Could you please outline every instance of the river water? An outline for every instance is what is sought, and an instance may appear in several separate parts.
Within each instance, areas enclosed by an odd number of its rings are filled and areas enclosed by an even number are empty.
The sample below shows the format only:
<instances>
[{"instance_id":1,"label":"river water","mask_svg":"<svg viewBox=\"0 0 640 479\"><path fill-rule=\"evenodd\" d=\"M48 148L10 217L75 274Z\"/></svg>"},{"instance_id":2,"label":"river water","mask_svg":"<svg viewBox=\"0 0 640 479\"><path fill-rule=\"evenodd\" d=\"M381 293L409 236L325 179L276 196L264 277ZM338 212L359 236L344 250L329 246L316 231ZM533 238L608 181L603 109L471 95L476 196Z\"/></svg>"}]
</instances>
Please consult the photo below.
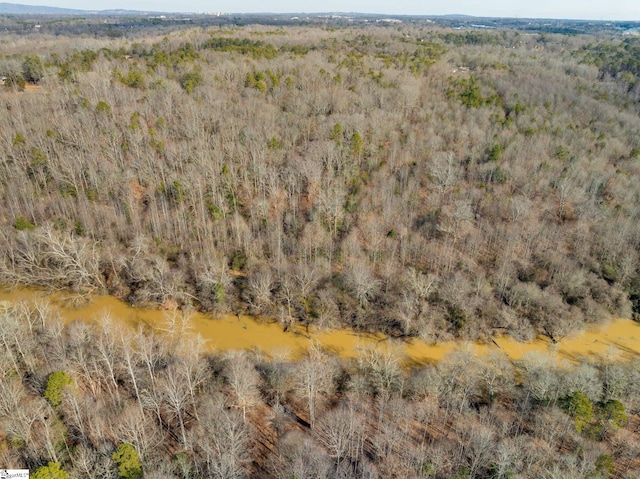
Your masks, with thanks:
<instances>
[{"instance_id":1,"label":"river water","mask_svg":"<svg viewBox=\"0 0 640 479\"><path fill-rule=\"evenodd\" d=\"M392 340L382 335L369 335L347 330L308 331L302 328L284 331L282 325L272 320L245 316L223 315L217 316L196 312L187 313L135 308L112 296L94 296L85 301L78 301L76 297L66 293L44 293L28 287L9 290L0 290L0 301L19 302L47 301L65 322L81 319L87 321L96 321L106 314L119 323L133 328L141 324L160 329L167 320L168 315L177 314L181 319L186 315L189 329L206 340L209 351L226 351L236 349L258 349L273 355L288 354L295 358L308 348L312 341L342 357L355 357L361 348L376 347L391 347L408 358L408 363L418 365L436 362L449 352L460 347L467 347L468 343L454 342L432 344L416 339L409 341ZM495 338L495 343L473 344L479 354L485 354L492 350L502 349L511 359L517 360L530 351L549 352L561 360L595 359L614 353L628 359L640 356L640 324L628 319L618 319L604 326L596 327L553 344L545 337L524 343L518 342L508 337Z\"/></svg>"}]
</instances>

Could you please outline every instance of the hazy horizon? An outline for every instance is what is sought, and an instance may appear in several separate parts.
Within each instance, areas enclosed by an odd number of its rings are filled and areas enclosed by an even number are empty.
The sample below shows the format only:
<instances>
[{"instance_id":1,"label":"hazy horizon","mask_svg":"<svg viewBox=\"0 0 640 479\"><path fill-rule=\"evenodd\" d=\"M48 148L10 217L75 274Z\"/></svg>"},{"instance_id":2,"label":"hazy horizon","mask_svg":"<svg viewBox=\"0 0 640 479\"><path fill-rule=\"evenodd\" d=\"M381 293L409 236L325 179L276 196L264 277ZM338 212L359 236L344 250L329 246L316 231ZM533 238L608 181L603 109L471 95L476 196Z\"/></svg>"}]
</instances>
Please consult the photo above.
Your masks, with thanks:
<instances>
[{"instance_id":1,"label":"hazy horizon","mask_svg":"<svg viewBox=\"0 0 640 479\"><path fill-rule=\"evenodd\" d=\"M379 0L366 1L360 0L330 0L320 3L316 2L284 0L273 4L251 0L239 0L230 4L226 2L206 2L202 0L188 0L178 3L165 0L101 1L63 0L46 1L40 0L23 0L6 3L88 10L97 10L120 9L165 12L222 13L296 13L351 12L396 15L441 15L456 14L483 17L542 18L567 19L640 21L640 1L614 0L610 2L581 2L570 0L562 3L545 0L537 2L511 2L504 0L488 0L482 3L467 0L423 2L412 0L401 0L391 3Z\"/></svg>"}]
</instances>

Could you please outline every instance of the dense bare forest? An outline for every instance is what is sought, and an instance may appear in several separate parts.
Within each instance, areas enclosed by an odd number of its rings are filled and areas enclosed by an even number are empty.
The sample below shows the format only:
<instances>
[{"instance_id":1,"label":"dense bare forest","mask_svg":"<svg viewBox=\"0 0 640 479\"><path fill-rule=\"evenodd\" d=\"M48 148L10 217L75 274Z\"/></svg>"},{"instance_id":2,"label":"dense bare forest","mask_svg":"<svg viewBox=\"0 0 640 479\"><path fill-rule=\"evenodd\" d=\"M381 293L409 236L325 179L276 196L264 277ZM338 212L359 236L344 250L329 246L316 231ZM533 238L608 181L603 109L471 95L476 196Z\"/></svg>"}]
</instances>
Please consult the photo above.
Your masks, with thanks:
<instances>
[{"instance_id":1,"label":"dense bare forest","mask_svg":"<svg viewBox=\"0 0 640 479\"><path fill-rule=\"evenodd\" d=\"M134 302L190 305L207 310L250 308L250 312L277 316L283 320L381 330L396 335L484 337L498 331L527 339L540 331L556 339L585 324L615 316L629 316L638 289L637 198L638 121L637 40L599 42L596 37L460 32L403 26L391 28L293 28L270 30L265 27L180 31L163 37L122 40L49 38L38 34L5 41L3 106L7 109L1 120L3 281L71 288L80 292L108 291Z\"/></svg>"},{"instance_id":2,"label":"dense bare forest","mask_svg":"<svg viewBox=\"0 0 640 479\"><path fill-rule=\"evenodd\" d=\"M221 355L202 354L202 342L188 334L180 320L166 323L163 337L146 330L127 331L106 319L92 324L80 320L63 327L46 303L31 305L4 303L0 312L0 463L9 468L29 468L36 479L95 478L318 478L541 478L558 479L637 478L640 473L640 363L619 361L615 351L598 363L559 364L551 355L533 353L514 364L500 353L477 357L469 347L456 351L435 365L414 366L410 374L393 350L364 349L356 360L342 361L315 347L298 359L283 352L268 359L259 352L238 352Z\"/></svg>"},{"instance_id":3,"label":"dense bare forest","mask_svg":"<svg viewBox=\"0 0 640 479\"><path fill-rule=\"evenodd\" d=\"M555 340L582 326L616 316L630 317L638 291L638 167L640 131L637 39L609 40L579 36L441 30L437 28L395 25L391 27L334 28L296 27L181 30L155 38L112 39L29 35L4 40L0 167L3 194L0 281L73 289L79 292L107 291L133 302L194 307L205 310L241 310L295 321L434 338L483 338L498 332L525 339L542 332Z\"/></svg>"},{"instance_id":4,"label":"dense bare forest","mask_svg":"<svg viewBox=\"0 0 640 479\"><path fill-rule=\"evenodd\" d=\"M426 22L410 24L212 27L118 36L50 35L45 31L2 36L0 111L0 283L36 285L84 294L110 292L133 303L268 315L288 324L346 327L428 339L485 339L505 333L524 340L543 333L554 342L586 325L640 312L638 177L640 165L640 42L636 37L544 34L512 30L448 30ZM0 315L0 467L30 468L35 478L329 477L534 478L631 478L640 475L640 364L622 361L614 350L599 363L558 364L551 356L531 354L515 364L499 353L479 357L464 347L437 364L408 364L392 350L363 350L357 360L341 360L314 346L301 357L244 352L208 355L175 313L161 337L148 330L126 331L108 322L61 324L46 304L1 304Z\"/></svg>"}]
</instances>

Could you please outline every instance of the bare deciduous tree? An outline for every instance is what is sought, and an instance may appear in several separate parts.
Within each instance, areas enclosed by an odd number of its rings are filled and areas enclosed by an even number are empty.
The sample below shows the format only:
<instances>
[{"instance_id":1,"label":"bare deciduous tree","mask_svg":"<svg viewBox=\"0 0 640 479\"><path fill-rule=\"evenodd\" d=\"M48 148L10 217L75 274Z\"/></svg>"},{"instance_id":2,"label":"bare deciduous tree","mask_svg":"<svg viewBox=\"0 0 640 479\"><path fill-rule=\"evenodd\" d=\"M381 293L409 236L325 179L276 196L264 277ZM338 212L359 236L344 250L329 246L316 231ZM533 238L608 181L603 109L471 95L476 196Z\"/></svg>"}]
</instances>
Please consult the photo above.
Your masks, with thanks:
<instances>
[{"instance_id":1,"label":"bare deciduous tree","mask_svg":"<svg viewBox=\"0 0 640 479\"><path fill-rule=\"evenodd\" d=\"M244 352L240 351L234 351L227 355L224 374L228 382L235 397L235 403L242 411L242 417L246 422L246 414L247 408L257 404L259 400L259 376L253 364L249 361Z\"/></svg>"},{"instance_id":2,"label":"bare deciduous tree","mask_svg":"<svg viewBox=\"0 0 640 479\"><path fill-rule=\"evenodd\" d=\"M306 401L310 427L314 428L318 400L321 394L332 392L334 387L335 370L331 360L317 345L311 344L305 357L295 365L293 372L296 389L299 393Z\"/></svg>"}]
</instances>

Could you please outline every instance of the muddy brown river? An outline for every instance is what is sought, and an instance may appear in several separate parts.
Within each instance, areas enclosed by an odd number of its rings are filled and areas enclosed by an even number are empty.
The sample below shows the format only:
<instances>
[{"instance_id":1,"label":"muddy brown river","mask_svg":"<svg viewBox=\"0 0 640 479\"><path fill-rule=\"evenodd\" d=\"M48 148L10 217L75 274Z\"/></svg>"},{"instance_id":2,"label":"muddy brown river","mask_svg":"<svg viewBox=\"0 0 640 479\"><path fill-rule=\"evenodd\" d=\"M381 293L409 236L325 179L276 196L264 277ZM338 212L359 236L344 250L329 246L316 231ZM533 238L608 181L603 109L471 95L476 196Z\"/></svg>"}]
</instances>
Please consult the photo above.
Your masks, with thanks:
<instances>
[{"instance_id":1,"label":"muddy brown river","mask_svg":"<svg viewBox=\"0 0 640 479\"><path fill-rule=\"evenodd\" d=\"M142 323L157 328L165 322L168 314L189 314L189 329L205 339L210 351L224 351L236 349L259 349L270 355L287 351L294 357L307 349L311 341L315 341L325 348L342 357L354 357L362 347L393 347L413 364L425 364L438 361L447 353L462 346L463 342L451 342L432 344L416 339L409 341L392 340L382 335L369 335L347 330L326 330L320 331L300 329L285 332L281 324L274 321L246 316L234 316L228 315L214 316L198 312L186 313L136 308L111 296L95 296L77 305L72 296L64 293L45 293L29 288L0 290L0 300L9 302L45 300L57 310L64 321L82 320L97 321L106 313L115 320L133 328ZM617 319L604 326L596 327L554 344L544 337L523 344L508 337L495 338L495 343L473 345L481 355L493 350L500 348L512 359L517 360L529 351L549 352L559 359L575 361L584 358L596 359L610 353L613 346L621 356L629 359L640 354L640 324L628 319Z\"/></svg>"}]
</instances>

